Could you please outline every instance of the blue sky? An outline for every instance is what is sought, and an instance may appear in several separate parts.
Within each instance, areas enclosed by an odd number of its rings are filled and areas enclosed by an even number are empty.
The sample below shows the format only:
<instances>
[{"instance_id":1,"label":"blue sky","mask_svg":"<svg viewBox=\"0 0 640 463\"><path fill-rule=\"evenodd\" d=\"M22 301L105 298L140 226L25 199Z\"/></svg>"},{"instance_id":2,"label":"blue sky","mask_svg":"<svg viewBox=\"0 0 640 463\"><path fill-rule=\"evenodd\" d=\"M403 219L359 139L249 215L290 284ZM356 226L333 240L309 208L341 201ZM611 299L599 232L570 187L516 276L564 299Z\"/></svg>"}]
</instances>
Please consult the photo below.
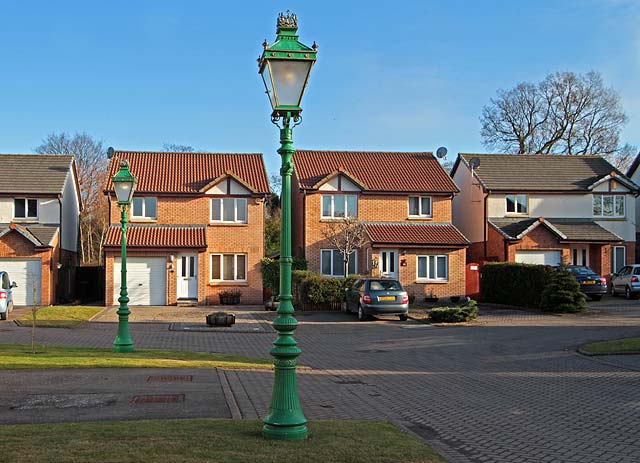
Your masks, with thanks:
<instances>
[{"instance_id":1,"label":"blue sky","mask_svg":"<svg viewBox=\"0 0 640 463\"><path fill-rule=\"evenodd\" d=\"M483 152L478 115L498 88L509 88L521 81L538 81L552 71L601 71L606 84L618 90L629 119L621 140L640 146L640 0L490 1L280 1L266 0L226 2L204 1L22 1L0 0L0 105L0 152L30 152L48 132L84 131L118 149L158 150L167 142L191 145L201 150L233 152L263 152L269 171L277 172L277 129L269 122L270 107L255 65L264 39L274 41L276 13L288 9L298 13L301 41L320 44L318 59L303 102L304 122L293 133L296 147L320 149L429 150L445 145L452 160L457 152Z\"/></svg>"}]
</instances>

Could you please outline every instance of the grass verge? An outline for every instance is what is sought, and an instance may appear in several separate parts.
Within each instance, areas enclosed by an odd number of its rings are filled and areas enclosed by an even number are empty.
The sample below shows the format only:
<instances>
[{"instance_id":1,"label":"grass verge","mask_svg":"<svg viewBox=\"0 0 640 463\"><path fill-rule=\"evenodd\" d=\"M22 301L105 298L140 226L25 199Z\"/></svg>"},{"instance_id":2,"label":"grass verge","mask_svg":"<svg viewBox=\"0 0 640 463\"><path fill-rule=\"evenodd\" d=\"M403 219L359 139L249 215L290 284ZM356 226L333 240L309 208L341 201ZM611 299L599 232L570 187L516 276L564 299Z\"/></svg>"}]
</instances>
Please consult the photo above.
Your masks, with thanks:
<instances>
[{"instance_id":1,"label":"grass verge","mask_svg":"<svg viewBox=\"0 0 640 463\"><path fill-rule=\"evenodd\" d=\"M31 354L31 345L7 344L0 344L0 369L37 369L60 368L123 368L127 367L144 368L212 368L218 367L232 369L271 369L272 359L246 357L238 355L169 350L144 349L129 353L115 353L112 349L51 346L37 346L37 354Z\"/></svg>"},{"instance_id":2,"label":"grass verge","mask_svg":"<svg viewBox=\"0 0 640 463\"><path fill-rule=\"evenodd\" d=\"M82 325L105 307L93 306L47 306L38 308L36 318L36 326L44 328L50 327L63 328L75 328ZM32 326L32 315L29 313L17 320L21 326Z\"/></svg>"},{"instance_id":3,"label":"grass verge","mask_svg":"<svg viewBox=\"0 0 640 463\"><path fill-rule=\"evenodd\" d=\"M177 461L184 463L208 462L233 463L247 462L264 463L280 463L284 461L312 463L348 462L353 463L389 463L393 462L432 463L445 461L427 446L388 423L357 421L318 421L310 424L310 438L303 442L265 441L261 435L261 422L244 420L158 420L2 426L2 462L44 461L61 462L84 462L91 461L163 463Z\"/></svg>"},{"instance_id":4,"label":"grass verge","mask_svg":"<svg viewBox=\"0 0 640 463\"><path fill-rule=\"evenodd\" d=\"M640 337L636 337L632 338L617 339L613 340L595 342L587 344L581 347L581 350L587 353L594 354L620 353L631 352L640 352Z\"/></svg>"}]
</instances>

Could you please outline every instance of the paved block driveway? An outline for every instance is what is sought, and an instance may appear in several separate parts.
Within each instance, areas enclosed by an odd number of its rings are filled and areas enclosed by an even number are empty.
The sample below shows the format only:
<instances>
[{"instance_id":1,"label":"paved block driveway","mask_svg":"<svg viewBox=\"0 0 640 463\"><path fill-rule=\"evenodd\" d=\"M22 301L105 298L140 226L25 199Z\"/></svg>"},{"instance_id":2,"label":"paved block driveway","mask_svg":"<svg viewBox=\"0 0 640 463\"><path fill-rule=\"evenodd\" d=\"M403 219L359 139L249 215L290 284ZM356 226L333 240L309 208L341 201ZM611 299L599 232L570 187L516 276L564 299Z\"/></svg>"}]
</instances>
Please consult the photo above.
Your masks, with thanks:
<instances>
[{"instance_id":1,"label":"paved block driveway","mask_svg":"<svg viewBox=\"0 0 640 463\"><path fill-rule=\"evenodd\" d=\"M619 336L640 336L640 303L606 299L592 315L560 317L512 312L487 313L475 326L432 327L412 322L386 321L359 323L345 314L301 314L297 338L304 352L299 362L312 368L298 375L303 408L309 419L338 418L390 419L402 422L430 442L452 462L512 461L517 462L640 462L640 360L637 356L588 358L575 353L575 347L585 342ZM164 347L261 355L267 352L275 335L267 330L253 333L212 333L171 331L168 324L133 324L132 331L137 347ZM270 398L272 372L226 371L224 375L242 418L263 417ZM82 330L41 330L43 343L107 346L112 342L115 324L96 323ZM7 341L28 341L28 330L11 328L2 333ZM250 317L273 317L258 311Z\"/></svg>"}]
</instances>

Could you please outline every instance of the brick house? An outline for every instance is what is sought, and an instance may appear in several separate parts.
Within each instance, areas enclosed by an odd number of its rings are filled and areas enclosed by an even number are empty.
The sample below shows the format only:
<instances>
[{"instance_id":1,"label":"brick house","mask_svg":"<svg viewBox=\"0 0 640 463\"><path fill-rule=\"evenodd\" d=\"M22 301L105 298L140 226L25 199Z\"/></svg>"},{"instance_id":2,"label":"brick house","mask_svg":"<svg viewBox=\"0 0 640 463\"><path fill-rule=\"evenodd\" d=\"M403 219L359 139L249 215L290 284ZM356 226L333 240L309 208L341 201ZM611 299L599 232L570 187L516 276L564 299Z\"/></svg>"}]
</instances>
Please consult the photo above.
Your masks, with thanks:
<instances>
[{"instance_id":1,"label":"brick house","mask_svg":"<svg viewBox=\"0 0 640 463\"><path fill-rule=\"evenodd\" d=\"M453 222L471 242L467 256L468 262L492 260L554 265L567 264L588 266L602 275L607 275L635 259L635 230L636 214L634 198L640 191L638 186L599 155L553 155L459 154L450 174L462 192L453 199Z\"/></svg>"},{"instance_id":2,"label":"brick house","mask_svg":"<svg viewBox=\"0 0 640 463\"><path fill-rule=\"evenodd\" d=\"M34 285L36 290L36 304L47 305L72 300L74 293L75 270L78 264L79 217L82 206L74 157L70 155L23 154L0 154L3 179L0 185L0 269L8 272L10 279L18 285L13 292L15 306L32 305L34 301Z\"/></svg>"},{"instance_id":3,"label":"brick house","mask_svg":"<svg viewBox=\"0 0 640 463\"><path fill-rule=\"evenodd\" d=\"M339 252L329 245L323 233L329 221L339 220L346 215L353 217L364 223L368 237L368 243L356 252L349 264L349 274L362 274L398 278L408 292L419 297L433 294L439 297L464 295L465 291L465 255L468 242L452 223L451 202L458 189L432 153L323 151L299 150L294 155L295 172L293 178L292 196L293 252L295 256L307 258L309 270L319 272L327 276L340 276L344 273Z\"/></svg>"},{"instance_id":4,"label":"brick house","mask_svg":"<svg viewBox=\"0 0 640 463\"><path fill-rule=\"evenodd\" d=\"M130 223L127 236L127 283L131 305L211 305L219 303L219 292L231 290L241 291L241 304L262 303L262 281L259 264L264 252L264 201L270 190L262 154L182 153L116 151L111 161L105 193L109 202L110 225L105 242L106 304L117 304L120 288L120 212L111 181L121 161L127 161L133 174L138 180L129 214Z\"/></svg>"}]
</instances>

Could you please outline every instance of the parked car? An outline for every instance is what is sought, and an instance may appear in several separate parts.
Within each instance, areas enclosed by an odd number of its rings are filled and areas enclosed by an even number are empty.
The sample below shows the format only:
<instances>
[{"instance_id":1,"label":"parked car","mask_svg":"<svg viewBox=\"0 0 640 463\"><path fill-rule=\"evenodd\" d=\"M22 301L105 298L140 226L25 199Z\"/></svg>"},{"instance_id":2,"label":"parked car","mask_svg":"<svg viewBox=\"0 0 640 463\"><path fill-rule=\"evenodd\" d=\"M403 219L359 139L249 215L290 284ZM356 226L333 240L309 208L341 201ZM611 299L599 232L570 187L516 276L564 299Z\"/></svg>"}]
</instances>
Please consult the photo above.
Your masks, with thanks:
<instances>
[{"instance_id":1,"label":"parked car","mask_svg":"<svg viewBox=\"0 0 640 463\"><path fill-rule=\"evenodd\" d=\"M624 293L627 299L631 299L637 297L640 293L640 265L629 265L623 267L616 273L612 273L612 283L611 292L613 296L616 296Z\"/></svg>"},{"instance_id":2,"label":"parked car","mask_svg":"<svg viewBox=\"0 0 640 463\"><path fill-rule=\"evenodd\" d=\"M599 275L589 267L583 266L573 265L566 267L566 270L570 272L576 279L580 285L581 291L594 301L600 300L607 292L607 279Z\"/></svg>"},{"instance_id":3,"label":"parked car","mask_svg":"<svg viewBox=\"0 0 640 463\"><path fill-rule=\"evenodd\" d=\"M6 320L9 312L13 311L13 288L17 287L17 284L14 282L10 282L8 273L4 271L0 271L0 320Z\"/></svg>"},{"instance_id":4,"label":"parked car","mask_svg":"<svg viewBox=\"0 0 640 463\"><path fill-rule=\"evenodd\" d=\"M381 278L363 278L356 281L352 288L346 290L346 308L347 312L357 311L359 321L367 320L369 316L374 314L385 315L397 315L402 321L407 320L408 316L409 296L398 280Z\"/></svg>"}]
</instances>

